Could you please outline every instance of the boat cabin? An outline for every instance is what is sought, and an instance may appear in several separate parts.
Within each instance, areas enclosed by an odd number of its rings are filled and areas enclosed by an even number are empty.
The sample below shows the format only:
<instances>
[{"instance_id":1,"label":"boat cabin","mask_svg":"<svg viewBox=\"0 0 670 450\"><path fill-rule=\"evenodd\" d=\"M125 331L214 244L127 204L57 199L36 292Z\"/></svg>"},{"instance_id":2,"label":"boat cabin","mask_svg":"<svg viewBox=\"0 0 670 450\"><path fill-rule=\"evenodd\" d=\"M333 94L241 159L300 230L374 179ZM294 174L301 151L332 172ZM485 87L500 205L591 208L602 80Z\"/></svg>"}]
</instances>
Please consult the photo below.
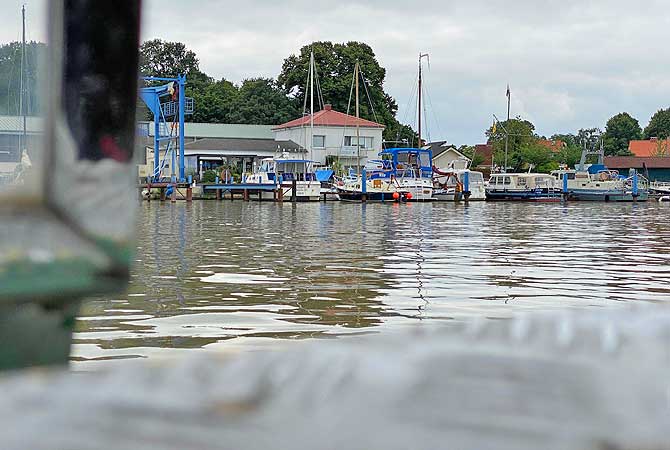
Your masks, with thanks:
<instances>
[{"instance_id":1,"label":"boat cabin","mask_svg":"<svg viewBox=\"0 0 670 450\"><path fill-rule=\"evenodd\" d=\"M492 175L489 180L489 189L496 190L524 190L547 189L551 189L557 186L557 182L555 177L548 174L526 173L504 173Z\"/></svg>"},{"instance_id":2,"label":"boat cabin","mask_svg":"<svg viewBox=\"0 0 670 450\"><path fill-rule=\"evenodd\" d=\"M379 177L386 178L393 176L399 178L432 178L432 151L428 149L404 148L392 148L385 149L379 154L382 158L382 161L376 160L375 163L380 168L376 169L375 175Z\"/></svg>"},{"instance_id":3,"label":"boat cabin","mask_svg":"<svg viewBox=\"0 0 670 450\"><path fill-rule=\"evenodd\" d=\"M266 175L268 180L275 181L280 177L282 181L315 181L316 177L312 168L312 161L308 160L300 159L272 158L266 158L261 161L256 173L261 173Z\"/></svg>"}]
</instances>

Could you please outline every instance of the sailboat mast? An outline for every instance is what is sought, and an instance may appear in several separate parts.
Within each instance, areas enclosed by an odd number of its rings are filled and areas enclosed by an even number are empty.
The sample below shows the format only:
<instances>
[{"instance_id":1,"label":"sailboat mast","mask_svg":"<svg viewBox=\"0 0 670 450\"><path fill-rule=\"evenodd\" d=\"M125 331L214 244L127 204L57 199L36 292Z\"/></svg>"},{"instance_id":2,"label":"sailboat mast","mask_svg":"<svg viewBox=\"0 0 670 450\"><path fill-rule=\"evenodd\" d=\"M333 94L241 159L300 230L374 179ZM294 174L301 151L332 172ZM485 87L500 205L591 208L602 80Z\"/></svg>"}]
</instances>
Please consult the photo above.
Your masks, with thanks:
<instances>
[{"instance_id":1,"label":"sailboat mast","mask_svg":"<svg viewBox=\"0 0 670 450\"><path fill-rule=\"evenodd\" d=\"M420 52L419 57L419 61L418 84L418 143L417 148L421 148L422 131L421 126L421 120L422 86L422 70L421 63L422 55Z\"/></svg>"},{"instance_id":2,"label":"sailboat mast","mask_svg":"<svg viewBox=\"0 0 670 450\"><path fill-rule=\"evenodd\" d=\"M25 90L25 73L26 55L25 51L26 39L25 14L25 5L22 6L22 44L21 63L20 86L20 113L23 117L23 130L21 142L21 148L18 150L23 151L26 147L27 134L26 119Z\"/></svg>"},{"instance_id":3,"label":"sailboat mast","mask_svg":"<svg viewBox=\"0 0 670 450\"><path fill-rule=\"evenodd\" d=\"M315 67L313 50L310 53L310 67L309 71L310 77L310 127L309 152L309 159L312 160L313 135L314 117L314 73Z\"/></svg>"},{"instance_id":4,"label":"sailboat mast","mask_svg":"<svg viewBox=\"0 0 670 450\"><path fill-rule=\"evenodd\" d=\"M359 64L360 63L356 62L354 72L355 82L356 116L356 134L357 156L357 173L361 175L361 170L360 139L360 132L359 119L360 115L359 106Z\"/></svg>"}]
</instances>

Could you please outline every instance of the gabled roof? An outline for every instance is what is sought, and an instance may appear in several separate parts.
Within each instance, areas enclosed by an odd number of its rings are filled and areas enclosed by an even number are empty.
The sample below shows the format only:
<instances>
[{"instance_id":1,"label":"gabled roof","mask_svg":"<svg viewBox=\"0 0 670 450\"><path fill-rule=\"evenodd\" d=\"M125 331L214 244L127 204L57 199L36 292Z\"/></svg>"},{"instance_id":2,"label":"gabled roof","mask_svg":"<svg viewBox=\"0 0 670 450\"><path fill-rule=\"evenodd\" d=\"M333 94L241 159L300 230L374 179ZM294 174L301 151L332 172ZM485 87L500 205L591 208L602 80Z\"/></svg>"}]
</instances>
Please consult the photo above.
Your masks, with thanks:
<instances>
[{"instance_id":1,"label":"gabled roof","mask_svg":"<svg viewBox=\"0 0 670 450\"><path fill-rule=\"evenodd\" d=\"M629 151L638 157L645 157L658 156L664 154L670 157L670 139L654 139L656 138L648 140L631 140L629 143Z\"/></svg>"},{"instance_id":2,"label":"gabled roof","mask_svg":"<svg viewBox=\"0 0 670 450\"><path fill-rule=\"evenodd\" d=\"M604 158L604 165L611 169L628 169L632 168L641 169L645 167L649 169L670 169L670 157L646 157L624 156L612 156Z\"/></svg>"},{"instance_id":3,"label":"gabled roof","mask_svg":"<svg viewBox=\"0 0 670 450\"><path fill-rule=\"evenodd\" d=\"M438 141L434 142L431 142L421 148L432 150L433 158L439 157L438 156L445 152L450 150L456 153L460 157L467 159L469 159L459 151L457 149L454 144L448 144L447 141Z\"/></svg>"},{"instance_id":4,"label":"gabled roof","mask_svg":"<svg viewBox=\"0 0 670 450\"><path fill-rule=\"evenodd\" d=\"M371 121L359 118L336 111L332 109L331 105L326 104L323 110L316 112L313 116L313 120L314 126L356 127L357 126L364 128L385 128L384 125ZM296 119L274 127L272 131L290 128L310 126L310 116L307 115L301 118Z\"/></svg>"}]
</instances>

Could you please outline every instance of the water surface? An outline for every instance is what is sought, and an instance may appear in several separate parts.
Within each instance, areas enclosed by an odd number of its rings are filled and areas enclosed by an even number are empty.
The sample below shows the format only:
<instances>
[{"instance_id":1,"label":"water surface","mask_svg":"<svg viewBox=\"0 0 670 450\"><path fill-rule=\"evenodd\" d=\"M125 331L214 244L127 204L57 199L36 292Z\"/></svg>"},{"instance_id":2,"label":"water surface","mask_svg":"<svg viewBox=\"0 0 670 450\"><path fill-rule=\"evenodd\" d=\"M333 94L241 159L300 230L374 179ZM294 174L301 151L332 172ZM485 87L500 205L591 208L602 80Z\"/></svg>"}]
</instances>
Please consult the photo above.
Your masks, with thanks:
<instances>
[{"instance_id":1,"label":"water surface","mask_svg":"<svg viewBox=\"0 0 670 450\"><path fill-rule=\"evenodd\" d=\"M196 351L238 351L285 344L297 339L334 337L365 333L391 332L422 323L458 321L471 316L502 320L517 312L589 308L611 308L635 302L670 302L670 206L653 202L638 204L573 203L567 205L475 202L467 206L450 203L416 204L276 203L199 201L194 203L144 202L139 209L137 254L129 288L125 293L91 299L85 303L77 327L72 359L88 367L100 362L117 364L126 359L169 356Z\"/></svg>"}]
</instances>

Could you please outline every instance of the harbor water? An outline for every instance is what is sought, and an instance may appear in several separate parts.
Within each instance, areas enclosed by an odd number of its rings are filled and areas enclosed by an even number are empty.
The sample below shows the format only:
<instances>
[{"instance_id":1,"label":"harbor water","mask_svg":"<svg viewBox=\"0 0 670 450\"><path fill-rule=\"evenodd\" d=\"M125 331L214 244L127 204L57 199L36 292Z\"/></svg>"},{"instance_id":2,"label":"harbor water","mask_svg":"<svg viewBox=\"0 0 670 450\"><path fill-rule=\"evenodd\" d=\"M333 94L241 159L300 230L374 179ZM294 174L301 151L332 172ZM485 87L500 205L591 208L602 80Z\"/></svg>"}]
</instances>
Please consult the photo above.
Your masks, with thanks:
<instances>
[{"instance_id":1,"label":"harbor water","mask_svg":"<svg viewBox=\"0 0 670 450\"><path fill-rule=\"evenodd\" d=\"M486 320L506 319L516 313L568 309L615 308L627 305L670 302L670 205L655 202L618 204L590 203L546 204L473 202L468 205L450 203L414 204L278 203L200 201L195 203L143 202L138 213L138 245L128 292L86 300L77 323L72 356L73 367L86 369L141 358L166 358L191 352L234 352L286 345L298 339L336 338L369 333L387 333L438 322L448 325L474 316Z\"/></svg>"}]
</instances>

